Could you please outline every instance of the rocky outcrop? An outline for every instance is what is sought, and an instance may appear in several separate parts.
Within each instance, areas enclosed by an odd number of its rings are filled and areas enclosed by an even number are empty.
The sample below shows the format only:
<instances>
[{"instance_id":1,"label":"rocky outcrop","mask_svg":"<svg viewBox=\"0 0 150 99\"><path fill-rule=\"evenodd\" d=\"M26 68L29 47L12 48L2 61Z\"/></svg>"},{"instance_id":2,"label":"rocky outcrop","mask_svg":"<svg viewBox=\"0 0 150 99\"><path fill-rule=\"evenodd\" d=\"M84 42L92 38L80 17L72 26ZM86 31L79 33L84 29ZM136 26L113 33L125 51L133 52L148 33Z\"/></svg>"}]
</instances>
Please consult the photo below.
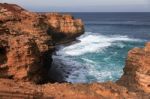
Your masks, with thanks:
<instances>
[{"instance_id":1,"label":"rocky outcrop","mask_svg":"<svg viewBox=\"0 0 150 99\"><path fill-rule=\"evenodd\" d=\"M124 73L120 80L117 82L121 85L126 86L129 90L133 91L137 91L138 90L150 93L150 41L149 44L148 42L144 48L135 48L130 51L129 50L128 56L126 62L125 68L124 69Z\"/></svg>"},{"instance_id":2,"label":"rocky outcrop","mask_svg":"<svg viewBox=\"0 0 150 99\"><path fill-rule=\"evenodd\" d=\"M48 19L48 23L50 26L49 32L52 34L53 40L57 42L57 43L61 43L70 41L71 40L75 40L76 37L82 35L80 34L84 33L84 26L81 19L74 19L73 16L67 15L68 14L64 15L63 15L56 13L47 13L46 15ZM65 38L62 38L63 37Z\"/></svg>"},{"instance_id":3,"label":"rocky outcrop","mask_svg":"<svg viewBox=\"0 0 150 99\"><path fill-rule=\"evenodd\" d=\"M20 99L24 98L33 99L33 98L40 99L46 98L51 99L61 99L89 99L138 99L148 99L150 98L149 85L149 65L149 59L150 43L147 43L145 48L135 48L129 52L124 70L124 74L120 80L116 83L110 82L102 83L82 84L58 83L53 84L49 83L42 85L36 85L29 82L25 82L12 80L6 79L0 79L0 98L6 99L10 98L15 99Z\"/></svg>"},{"instance_id":4,"label":"rocky outcrop","mask_svg":"<svg viewBox=\"0 0 150 99\"><path fill-rule=\"evenodd\" d=\"M23 80L27 81L29 80L38 83L42 83L48 79L48 72L52 62L51 55L54 50L55 43L64 42L68 39L74 39L78 36L82 34L84 31L83 24L81 20L79 19L74 19L72 16L68 15L63 15L51 13L47 14L37 13L30 12L14 4L0 4L0 77L3 78L10 78L18 80Z\"/></svg>"},{"instance_id":5,"label":"rocky outcrop","mask_svg":"<svg viewBox=\"0 0 150 99\"><path fill-rule=\"evenodd\" d=\"M117 81L117 83L109 82L104 83L82 84L75 84L63 83L61 84L57 83L53 84L49 83L41 85L37 85L30 82L42 83L48 80L48 71L52 62L51 55L55 48L55 44L63 43L68 41L73 40L78 36L84 32L83 24L81 20L75 19L69 15L62 15L55 13L40 14L38 13L29 12L18 6L13 4L0 4L0 98L5 99L11 98L12 99L21 99L26 98L31 99L35 98L38 99L51 99L55 98L60 99L93 99L123 99L121 98L130 99L150 99L150 43L147 43L144 48L134 48L133 50L129 51L124 70L124 73L120 80Z\"/></svg>"},{"instance_id":6,"label":"rocky outcrop","mask_svg":"<svg viewBox=\"0 0 150 99\"><path fill-rule=\"evenodd\" d=\"M129 92L125 87L121 86L119 86L114 83L108 82L110 83L104 83L82 84L67 84L69 83L57 84L59 83L51 84L50 83L43 85L34 85L30 83L26 82L16 82L11 80L1 79L0 80L0 97L3 99L7 99L9 98L14 99L18 98L17 99L39 99L149 99L150 95L148 94L137 92L138 93L133 92Z\"/></svg>"}]
</instances>

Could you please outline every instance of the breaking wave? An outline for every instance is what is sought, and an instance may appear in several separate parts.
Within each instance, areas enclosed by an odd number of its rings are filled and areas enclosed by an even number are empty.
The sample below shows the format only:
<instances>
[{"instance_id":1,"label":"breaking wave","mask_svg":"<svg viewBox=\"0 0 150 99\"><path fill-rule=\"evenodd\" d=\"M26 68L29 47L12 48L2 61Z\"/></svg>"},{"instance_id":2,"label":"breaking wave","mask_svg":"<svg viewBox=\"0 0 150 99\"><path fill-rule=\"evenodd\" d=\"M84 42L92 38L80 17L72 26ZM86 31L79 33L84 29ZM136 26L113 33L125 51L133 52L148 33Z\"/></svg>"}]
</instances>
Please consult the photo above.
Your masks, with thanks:
<instances>
[{"instance_id":1,"label":"breaking wave","mask_svg":"<svg viewBox=\"0 0 150 99\"><path fill-rule=\"evenodd\" d=\"M67 46L61 46L59 50L53 55L53 64L58 64L54 67L57 68L65 78L65 81L75 83L81 83L100 82L111 81L115 81L120 78L123 72L123 66L126 55L128 51L129 50L135 46L138 46L142 44L143 44L143 40L131 38L127 36L117 35L109 35L109 36L96 33L86 32L86 33L78 38L77 38L80 42ZM140 44L139 45L135 45L138 44Z\"/></svg>"},{"instance_id":2,"label":"breaking wave","mask_svg":"<svg viewBox=\"0 0 150 99\"><path fill-rule=\"evenodd\" d=\"M77 39L81 41L80 42L69 46L63 48L58 51L57 54L60 55L64 54L65 55L75 56L82 55L86 53L98 52L101 51L110 46L113 46L111 45L118 41L127 41L134 42L138 42L142 41L138 39L133 39L128 37L128 36L115 35L109 36L99 35L101 34L86 32L88 33L86 33ZM123 45L119 45L122 47L123 47Z\"/></svg>"}]
</instances>

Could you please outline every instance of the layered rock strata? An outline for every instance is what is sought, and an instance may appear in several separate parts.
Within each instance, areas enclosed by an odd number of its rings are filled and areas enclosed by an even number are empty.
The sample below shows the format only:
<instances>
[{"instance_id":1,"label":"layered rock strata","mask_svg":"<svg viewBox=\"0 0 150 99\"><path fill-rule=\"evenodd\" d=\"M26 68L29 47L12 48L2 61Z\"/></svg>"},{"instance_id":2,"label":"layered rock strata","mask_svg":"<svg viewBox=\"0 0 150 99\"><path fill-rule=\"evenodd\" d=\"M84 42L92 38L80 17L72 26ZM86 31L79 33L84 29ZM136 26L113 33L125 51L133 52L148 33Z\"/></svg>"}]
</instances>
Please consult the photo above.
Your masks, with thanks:
<instances>
[{"instance_id":1,"label":"layered rock strata","mask_svg":"<svg viewBox=\"0 0 150 99\"><path fill-rule=\"evenodd\" d=\"M74 19L72 16L68 15L62 15L54 13L44 14L42 14L30 12L14 4L0 4L0 58L1 56L0 63L0 72L1 78L10 78L18 80L30 80L37 83L41 83L47 80L48 77L47 77L50 66L52 61L51 56L54 49L55 44L60 42L64 42L68 39L70 40L75 38L83 33L84 33L84 29L82 21L79 19Z\"/></svg>"},{"instance_id":2,"label":"layered rock strata","mask_svg":"<svg viewBox=\"0 0 150 99\"><path fill-rule=\"evenodd\" d=\"M147 43L144 48L135 48L129 51L124 70L124 74L116 83L110 82L103 83L83 84L56 83L54 84L49 83L41 85L37 85L30 82L41 83L48 80L47 74L50 67L51 61L52 63L51 55L54 50L55 46L54 45L72 40L84 32L83 24L81 20L75 19L69 15L62 15L54 13L40 14L29 12L20 7L16 5L10 4L0 4L0 98L5 99L11 98L12 99L34 99L32 98L41 99L94 99L150 99L150 43Z\"/></svg>"},{"instance_id":3,"label":"layered rock strata","mask_svg":"<svg viewBox=\"0 0 150 99\"><path fill-rule=\"evenodd\" d=\"M140 90L145 92L149 92L150 94L150 41L149 44L148 42L144 48L135 48L128 52L128 56L126 62L125 68L124 69L124 73L120 80L117 83L127 87L129 89L133 91Z\"/></svg>"}]
</instances>

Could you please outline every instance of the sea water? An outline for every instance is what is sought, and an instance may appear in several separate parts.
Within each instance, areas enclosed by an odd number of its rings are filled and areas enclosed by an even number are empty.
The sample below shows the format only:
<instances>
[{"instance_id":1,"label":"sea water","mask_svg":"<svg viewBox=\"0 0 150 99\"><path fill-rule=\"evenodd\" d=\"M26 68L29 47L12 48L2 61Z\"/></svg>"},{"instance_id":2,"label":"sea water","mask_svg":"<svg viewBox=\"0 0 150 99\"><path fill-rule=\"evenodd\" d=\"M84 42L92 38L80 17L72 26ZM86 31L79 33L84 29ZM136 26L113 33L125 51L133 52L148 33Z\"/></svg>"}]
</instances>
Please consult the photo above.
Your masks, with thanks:
<instances>
[{"instance_id":1,"label":"sea water","mask_svg":"<svg viewBox=\"0 0 150 99\"><path fill-rule=\"evenodd\" d=\"M150 40L150 13L70 13L77 18L81 18L84 22L85 26L85 33L76 39L81 41L67 46L59 46L59 48L53 56L53 68L58 69L56 70L60 72L58 74L57 72L57 77L62 77L64 81L75 83L85 83L98 82L115 81L119 79L123 73L123 69L125 65L125 61L127 56L128 51L135 47L143 47L145 43L146 42Z\"/></svg>"}]
</instances>

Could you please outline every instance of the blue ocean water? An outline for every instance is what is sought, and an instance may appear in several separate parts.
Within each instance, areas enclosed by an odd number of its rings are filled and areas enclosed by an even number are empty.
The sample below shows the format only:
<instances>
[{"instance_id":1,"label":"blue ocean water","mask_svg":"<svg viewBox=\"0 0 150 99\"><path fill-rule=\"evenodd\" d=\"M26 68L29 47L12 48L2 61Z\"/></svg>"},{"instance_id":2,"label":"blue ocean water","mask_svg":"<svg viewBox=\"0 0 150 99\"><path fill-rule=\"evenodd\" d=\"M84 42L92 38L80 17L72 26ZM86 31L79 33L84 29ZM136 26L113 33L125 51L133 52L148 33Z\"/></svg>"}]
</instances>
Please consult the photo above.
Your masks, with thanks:
<instances>
[{"instance_id":1,"label":"blue ocean water","mask_svg":"<svg viewBox=\"0 0 150 99\"><path fill-rule=\"evenodd\" d=\"M53 65L54 63L56 67L61 73L59 74L63 75L65 81L75 83L79 83L77 82L83 83L100 82L111 81L115 81L119 79L123 73L123 69L125 65L125 60L127 56L128 51L133 48L136 47L143 47L145 43L146 42L150 40L150 13L70 13L76 18L80 18L84 21L85 27L85 33L76 39L80 40L80 42L67 46L59 46L59 48L57 52L53 55Z\"/></svg>"}]
</instances>

